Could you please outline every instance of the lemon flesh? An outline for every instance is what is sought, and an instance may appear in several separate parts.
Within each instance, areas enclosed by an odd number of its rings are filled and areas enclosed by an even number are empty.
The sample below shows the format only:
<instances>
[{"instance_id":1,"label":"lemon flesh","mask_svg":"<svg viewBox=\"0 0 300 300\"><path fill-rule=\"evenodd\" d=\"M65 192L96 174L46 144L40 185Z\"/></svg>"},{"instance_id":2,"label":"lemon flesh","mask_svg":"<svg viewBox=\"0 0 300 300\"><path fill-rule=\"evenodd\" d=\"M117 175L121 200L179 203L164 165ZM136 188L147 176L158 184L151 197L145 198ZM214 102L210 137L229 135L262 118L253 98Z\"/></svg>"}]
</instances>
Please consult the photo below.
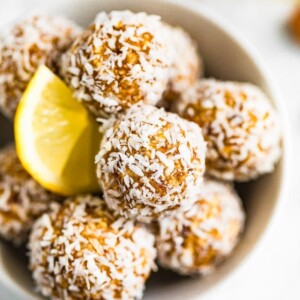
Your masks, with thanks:
<instances>
[{"instance_id":1,"label":"lemon flesh","mask_svg":"<svg viewBox=\"0 0 300 300\"><path fill-rule=\"evenodd\" d=\"M98 192L100 188L96 177L95 156L99 150L101 138L97 122L83 106L83 105L74 98L70 89L65 85L63 81L54 74L45 66L41 66L37 71L28 86L17 109L14 126L17 152L20 160L24 167L33 178L45 188L58 194L67 196L82 193L91 193Z\"/></svg>"}]
</instances>

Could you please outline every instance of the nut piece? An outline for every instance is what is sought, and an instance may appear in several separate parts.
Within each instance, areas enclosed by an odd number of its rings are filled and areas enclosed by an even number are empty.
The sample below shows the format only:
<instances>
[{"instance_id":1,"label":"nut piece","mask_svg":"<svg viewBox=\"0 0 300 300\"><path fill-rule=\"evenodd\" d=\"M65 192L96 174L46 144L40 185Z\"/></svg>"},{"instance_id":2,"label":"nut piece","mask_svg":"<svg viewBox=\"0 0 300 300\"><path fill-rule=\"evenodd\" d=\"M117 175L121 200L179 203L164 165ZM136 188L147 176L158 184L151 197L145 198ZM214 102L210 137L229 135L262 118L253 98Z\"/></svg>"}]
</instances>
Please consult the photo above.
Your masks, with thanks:
<instances>
[{"instance_id":1,"label":"nut piece","mask_svg":"<svg viewBox=\"0 0 300 300\"><path fill-rule=\"evenodd\" d=\"M32 226L34 221L50 208L56 201L60 200L60 197L56 196L42 188L39 184L35 182L22 166L17 156L14 146L10 146L0 151L0 236L7 240L12 241L16 244L19 244L23 242L27 239L28 233Z\"/></svg>"},{"instance_id":2,"label":"nut piece","mask_svg":"<svg viewBox=\"0 0 300 300\"><path fill-rule=\"evenodd\" d=\"M6 30L0 38L0 108L9 118L13 119L19 101L31 78L39 66L44 64L56 71L56 64L58 56L69 46L74 39L82 30L72 22L63 18L46 16L33 16L13 26L10 30Z\"/></svg>"},{"instance_id":3,"label":"nut piece","mask_svg":"<svg viewBox=\"0 0 300 300\"><path fill-rule=\"evenodd\" d=\"M109 207L124 216L147 222L152 220L163 214L180 206L186 209L197 199L197 193L201 188L202 180L205 167L205 157L206 147L201 130L197 124L187 121L174 114L166 112L162 109L143 104L134 106L118 119L111 128L107 130L102 141L100 152L96 158L98 165L98 176L104 192L104 197Z\"/></svg>"},{"instance_id":4,"label":"nut piece","mask_svg":"<svg viewBox=\"0 0 300 300\"><path fill-rule=\"evenodd\" d=\"M245 217L240 199L234 190L230 185L205 178L199 199L188 212L182 212L181 210L175 211L169 216L159 220L159 231L156 242L158 253L158 261L163 266L184 275L200 274L205 275L213 271L217 265L230 255L233 249L236 245L243 230Z\"/></svg>"},{"instance_id":5,"label":"nut piece","mask_svg":"<svg viewBox=\"0 0 300 300\"><path fill-rule=\"evenodd\" d=\"M33 272L33 277L39 290L44 296L48 296L52 299L88 299L92 300L131 299L141 298L145 282L154 266L154 260L156 256L156 251L154 247L154 236L141 226L131 221L116 217L113 213L108 211L104 201L97 197L86 195L68 199L61 207L54 210L48 214L44 214L35 224L32 231L29 244L30 256L30 268Z\"/></svg>"},{"instance_id":6,"label":"nut piece","mask_svg":"<svg viewBox=\"0 0 300 300\"><path fill-rule=\"evenodd\" d=\"M75 92L75 96L85 104L94 115L106 117L127 109L135 103L143 102L155 105L161 98L166 88L168 79L167 75L170 64L163 35L161 30L162 24L159 17L140 13L135 14L129 11L114 11L108 14L104 12L100 13L83 35L78 38L68 52L62 58L61 75Z\"/></svg>"},{"instance_id":7,"label":"nut piece","mask_svg":"<svg viewBox=\"0 0 300 300\"><path fill-rule=\"evenodd\" d=\"M266 96L256 87L247 83L224 82L212 80L203 80L198 82L196 86L187 90L182 96L181 100L177 102L175 109L180 115L188 120L196 122L202 128L204 137L208 144L208 150L206 160L207 170L209 174L221 179L228 180L245 181L257 178L260 175L267 173L272 172L275 164L279 159L281 152L280 146L281 134L278 117Z\"/></svg>"}]
</instances>

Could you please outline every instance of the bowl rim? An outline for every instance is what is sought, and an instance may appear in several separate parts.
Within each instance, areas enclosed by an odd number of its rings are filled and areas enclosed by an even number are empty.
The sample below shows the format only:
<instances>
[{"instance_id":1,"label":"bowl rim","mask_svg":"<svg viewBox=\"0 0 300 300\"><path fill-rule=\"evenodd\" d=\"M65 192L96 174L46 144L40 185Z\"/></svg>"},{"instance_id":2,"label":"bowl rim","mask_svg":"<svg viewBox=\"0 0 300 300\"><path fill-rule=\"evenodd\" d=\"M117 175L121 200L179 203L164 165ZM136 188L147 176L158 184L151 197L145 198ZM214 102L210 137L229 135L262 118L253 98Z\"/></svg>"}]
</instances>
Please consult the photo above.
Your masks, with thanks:
<instances>
[{"instance_id":1,"label":"bowl rim","mask_svg":"<svg viewBox=\"0 0 300 300\"><path fill-rule=\"evenodd\" d=\"M237 266L233 267L229 274L216 282L213 286L221 285L228 281L237 273L242 269L245 264L252 261L255 255L270 239L275 230L286 202L289 188L291 164L291 134L290 125L288 118L287 107L279 90L268 68L259 53L245 37L228 21L218 13L205 4L195 0L187 0L183 1L177 0L152 0L154 6L157 1L172 6L176 6L189 12L197 15L217 27L220 32L232 40L250 59L255 66L258 72L264 80L274 106L280 118L282 131L282 167L279 192L269 219L267 224L262 232L255 242L253 247L248 251L238 263ZM40 300L42 296L28 292L24 287L15 281L4 271L2 259L0 259L0 282L11 292L22 298L30 300ZM37 11L44 11L44 4L39 4L34 7L31 5L29 9L18 16L19 18ZM54 1L49 5L54 5L63 3L64 5L69 2L71 4L74 0L65 0L63 1ZM212 288L208 288L203 294L206 294Z\"/></svg>"}]
</instances>

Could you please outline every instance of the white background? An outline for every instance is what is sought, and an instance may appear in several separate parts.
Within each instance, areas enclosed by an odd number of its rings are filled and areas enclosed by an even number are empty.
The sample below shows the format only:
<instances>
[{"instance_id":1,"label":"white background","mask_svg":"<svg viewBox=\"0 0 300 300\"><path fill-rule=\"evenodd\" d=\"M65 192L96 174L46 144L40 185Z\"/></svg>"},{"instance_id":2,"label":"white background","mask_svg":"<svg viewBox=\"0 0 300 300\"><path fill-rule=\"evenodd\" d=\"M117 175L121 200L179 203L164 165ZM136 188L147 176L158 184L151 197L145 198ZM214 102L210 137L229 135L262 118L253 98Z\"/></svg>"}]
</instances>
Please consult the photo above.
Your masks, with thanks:
<instances>
[{"instance_id":1,"label":"white background","mask_svg":"<svg viewBox=\"0 0 300 300\"><path fill-rule=\"evenodd\" d=\"M235 274L235 275L201 297L201 300L300 300L300 294L300 46L295 45L286 33L285 26L286 19L290 12L292 4L289 0L268 0L197 0L205 3L215 10L236 27L256 48L267 64L282 94L282 98L288 108L292 139L293 157L293 165L289 195L279 221L269 238ZM39 0L0 0L0 26L27 10ZM10 292L0 285L0 300L21 300Z\"/></svg>"}]
</instances>

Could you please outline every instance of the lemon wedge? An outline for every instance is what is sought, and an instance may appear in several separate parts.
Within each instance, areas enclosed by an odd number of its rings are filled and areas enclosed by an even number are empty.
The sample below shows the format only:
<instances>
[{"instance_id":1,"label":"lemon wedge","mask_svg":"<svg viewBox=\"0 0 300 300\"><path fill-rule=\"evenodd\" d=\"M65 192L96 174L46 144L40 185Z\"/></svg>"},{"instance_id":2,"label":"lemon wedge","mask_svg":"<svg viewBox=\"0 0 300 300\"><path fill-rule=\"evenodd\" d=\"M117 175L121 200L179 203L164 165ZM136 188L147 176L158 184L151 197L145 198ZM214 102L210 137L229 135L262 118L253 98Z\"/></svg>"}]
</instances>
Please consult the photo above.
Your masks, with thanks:
<instances>
[{"instance_id":1,"label":"lemon wedge","mask_svg":"<svg viewBox=\"0 0 300 300\"><path fill-rule=\"evenodd\" d=\"M67 196L82 193L89 193L98 192L100 188L96 177L95 156L99 150L101 138L97 122L83 106L74 98L70 89L53 73L46 66L41 66L37 71L28 86L21 100L16 113L14 127L17 153L22 164L31 176L45 188L58 194Z\"/></svg>"}]
</instances>

